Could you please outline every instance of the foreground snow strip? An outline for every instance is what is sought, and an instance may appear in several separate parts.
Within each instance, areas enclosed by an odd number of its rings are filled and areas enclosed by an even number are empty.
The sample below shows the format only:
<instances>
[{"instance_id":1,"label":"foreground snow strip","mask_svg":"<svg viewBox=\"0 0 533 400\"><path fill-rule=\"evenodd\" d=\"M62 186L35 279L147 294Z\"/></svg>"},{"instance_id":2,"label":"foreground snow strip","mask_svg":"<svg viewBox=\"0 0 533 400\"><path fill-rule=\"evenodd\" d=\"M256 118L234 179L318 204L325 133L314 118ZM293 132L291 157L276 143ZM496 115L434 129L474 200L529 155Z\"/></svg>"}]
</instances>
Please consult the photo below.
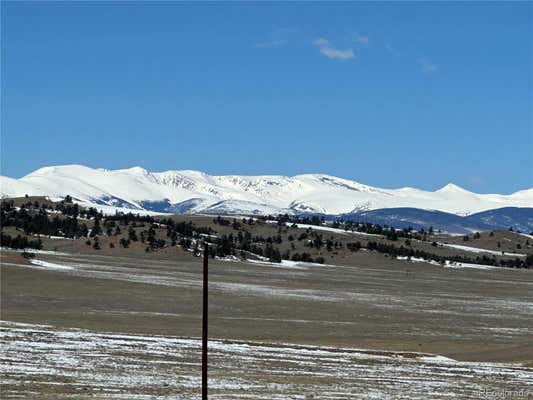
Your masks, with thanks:
<instances>
[{"instance_id":1,"label":"foreground snow strip","mask_svg":"<svg viewBox=\"0 0 533 400\"><path fill-rule=\"evenodd\" d=\"M393 352L283 344L213 340L209 342L210 354L210 393L213 398L226 399L244 398L249 399L372 399L404 398L417 399L480 398L482 392L512 390L533 391L533 370L522 367L491 364L458 362L445 357L413 352ZM0 366L2 393L4 397L42 398L52 394L54 398L185 399L198 398L200 379L200 340L192 338L112 334L73 329L60 329L44 325L25 324L3 321L0 325L2 362Z\"/></svg>"}]
</instances>

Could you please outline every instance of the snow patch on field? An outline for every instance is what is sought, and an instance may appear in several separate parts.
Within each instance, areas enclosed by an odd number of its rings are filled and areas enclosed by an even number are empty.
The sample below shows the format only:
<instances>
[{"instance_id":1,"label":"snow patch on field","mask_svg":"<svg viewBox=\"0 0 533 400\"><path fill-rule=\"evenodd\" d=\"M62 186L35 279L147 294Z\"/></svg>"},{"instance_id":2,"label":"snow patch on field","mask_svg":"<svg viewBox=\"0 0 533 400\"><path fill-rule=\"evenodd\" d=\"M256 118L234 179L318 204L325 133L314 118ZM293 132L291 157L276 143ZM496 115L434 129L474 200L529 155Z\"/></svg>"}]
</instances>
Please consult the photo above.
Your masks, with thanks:
<instances>
[{"instance_id":1,"label":"snow patch on field","mask_svg":"<svg viewBox=\"0 0 533 400\"><path fill-rule=\"evenodd\" d=\"M280 267L296 269L307 269L310 267L314 267L335 266L333 265L316 263L306 262L293 261L289 260L283 260L279 263L271 262L267 261L253 260L246 260L247 263L276 267Z\"/></svg>"},{"instance_id":2,"label":"snow patch on field","mask_svg":"<svg viewBox=\"0 0 533 400\"><path fill-rule=\"evenodd\" d=\"M358 235L374 237L383 237L383 235L365 233L365 232L352 231L348 231L343 229L337 228L321 225L316 225L297 223L286 223L285 226L291 227L293 225L301 229L309 229L328 232L345 235L352 235L350 234ZM271 220L267 220L266 223L277 224L279 221Z\"/></svg>"},{"instance_id":3,"label":"snow patch on field","mask_svg":"<svg viewBox=\"0 0 533 400\"><path fill-rule=\"evenodd\" d=\"M468 246L454 244L442 243L437 243L440 245L447 247L465 251L476 253L483 253L495 255L501 255L521 257L526 257L526 254L518 253L514 253L498 251L479 248Z\"/></svg>"},{"instance_id":4,"label":"snow patch on field","mask_svg":"<svg viewBox=\"0 0 533 400\"><path fill-rule=\"evenodd\" d=\"M428 264L440 266L441 264L433 260L427 260L422 258L403 256L399 256L395 259L406 261L417 262L429 263Z\"/></svg>"},{"instance_id":5,"label":"snow patch on field","mask_svg":"<svg viewBox=\"0 0 533 400\"><path fill-rule=\"evenodd\" d=\"M4 247L0 247L0 251L5 252L10 252L25 253L23 252L38 254L51 255L68 256L72 254L62 252L52 251L42 250L30 248L24 249L13 249Z\"/></svg>"},{"instance_id":6,"label":"snow patch on field","mask_svg":"<svg viewBox=\"0 0 533 400\"><path fill-rule=\"evenodd\" d=\"M398 256L397 259L400 260L415 262L420 262L429 264L437 266L443 266L449 268L457 268L455 269L463 268L488 269L500 269L501 267L480 264L464 263L458 262L454 262L447 260L444 265L437 262L433 260L428 260L421 258L402 256Z\"/></svg>"},{"instance_id":7,"label":"snow patch on field","mask_svg":"<svg viewBox=\"0 0 533 400\"><path fill-rule=\"evenodd\" d=\"M279 263L257 260L247 260L248 263L265 266L276 267L281 268L286 267L284 268L301 269L306 269L304 265L301 265L302 263L287 260L283 260Z\"/></svg>"},{"instance_id":8,"label":"snow patch on field","mask_svg":"<svg viewBox=\"0 0 533 400\"><path fill-rule=\"evenodd\" d=\"M431 356L423 356L418 358L418 360L433 363L431 362L442 363L442 362L449 363L457 363L457 361L447 357L439 355L433 355Z\"/></svg>"},{"instance_id":9,"label":"snow patch on field","mask_svg":"<svg viewBox=\"0 0 533 400\"><path fill-rule=\"evenodd\" d=\"M261 266L265 266L278 268L299 269L305 270L311 267L339 267L338 265L307 262L299 261L285 260L281 260L281 262L271 262L268 258L260 256L254 254L252 255L260 259L242 259L235 256L217 257L216 259L220 261L243 263Z\"/></svg>"},{"instance_id":10,"label":"snow patch on field","mask_svg":"<svg viewBox=\"0 0 533 400\"><path fill-rule=\"evenodd\" d=\"M65 265L53 263L45 261L33 259L29 262L33 265L40 267L42 267L42 269L46 269L65 270L70 270L74 269L73 267Z\"/></svg>"},{"instance_id":11,"label":"snow patch on field","mask_svg":"<svg viewBox=\"0 0 533 400\"><path fill-rule=\"evenodd\" d=\"M295 223L296 226L301 229L310 229L323 231L335 233L340 234L347 235L349 232L343 229L336 228L320 225L313 225L307 224ZM291 225L288 226L292 226L292 223Z\"/></svg>"},{"instance_id":12,"label":"snow patch on field","mask_svg":"<svg viewBox=\"0 0 533 400\"><path fill-rule=\"evenodd\" d=\"M317 398L326 400L341 399L396 398L399 394L410 399L422 399L477 398L481 390L499 391L519 388L531 392L533 388L533 369L498 364L458 362L446 357L424 353L376 351L358 349L220 340L209 341L210 391L214 398L279 399L294 399ZM0 324L1 357L0 372L3 396L36 399L60 393L63 398L86 398L91 397L125 399L189 399L197 397L200 380L201 340L194 338L105 333L76 329L60 329L44 325L20 324L3 320Z\"/></svg>"},{"instance_id":13,"label":"snow patch on field","mask_svg":"<svg viewBox=\"0 0 533 400\"><path fill-rule=\"evenodd\" d=\"M456 262L452 262L447 260L446 263L445 267L450 268L470 268L487 270L490 269L498 269L502 267L478 264L466 263Z\"/></svg>"},{"instance_id":14,"label":"snow patch on field","mask_svg":"<svg viewBox=\"0 0 533 400\"><path fill-rule=\"evenodd\" d=\"M352 234L365 236L376 237L383 237L383 235L373 234L363 232L353 231L349 231L342 229L325 226L319 226L304 224L298 224L300 223L296 224L298 228L307 229L312 229L325 231L335 233L346 235L348 235Z\"/></svg>"},{"instance_id":15,"label":"snow patch on field","mask_svg":"<svg viewBox=\"0 0 533 400\"><path fill-rule=\"evenodd\" d=\"M62 236L56 236L50 235L52 236L36 235L32 235L35 236L41 236L39 237L44 238L58 240L75 240L75 239Z\"/></svg>"}]
</instances>

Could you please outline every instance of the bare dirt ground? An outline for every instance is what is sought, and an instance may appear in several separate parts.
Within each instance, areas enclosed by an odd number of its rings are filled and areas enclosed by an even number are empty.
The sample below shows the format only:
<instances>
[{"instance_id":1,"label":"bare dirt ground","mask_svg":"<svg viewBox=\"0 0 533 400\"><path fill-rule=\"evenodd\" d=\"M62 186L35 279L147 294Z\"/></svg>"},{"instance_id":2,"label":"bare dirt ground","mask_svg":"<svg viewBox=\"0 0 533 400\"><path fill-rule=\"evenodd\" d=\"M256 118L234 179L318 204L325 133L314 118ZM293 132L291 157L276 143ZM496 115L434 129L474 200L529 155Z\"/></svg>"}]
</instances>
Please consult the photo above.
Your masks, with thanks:
<instances>
[{"instance_id":1,"label":"bare dirt ground","mask_svg":"<svg viewBox=\"0 0 533 400\"><path fill-rule=\"evenodd\" d=\"M530 270L455 268L388 259L382 255L363 251L334 265L295 263L276 264L218 260L210 262L210 335L212 341L211 372L213 398L307 399L390 398L487 398L484 391L531 391L533 350L533 276ZM38 253L31 262L12 252L3 251L1 271L2 351L2 398L196 398L198 393L201 290L201 260L177 248L172 257L112 256L97 254ZM529 398L522 393L514 392L503 398ZM445 356L455 361L423 355L428 353Z\"/></svg>"}]
</instances>

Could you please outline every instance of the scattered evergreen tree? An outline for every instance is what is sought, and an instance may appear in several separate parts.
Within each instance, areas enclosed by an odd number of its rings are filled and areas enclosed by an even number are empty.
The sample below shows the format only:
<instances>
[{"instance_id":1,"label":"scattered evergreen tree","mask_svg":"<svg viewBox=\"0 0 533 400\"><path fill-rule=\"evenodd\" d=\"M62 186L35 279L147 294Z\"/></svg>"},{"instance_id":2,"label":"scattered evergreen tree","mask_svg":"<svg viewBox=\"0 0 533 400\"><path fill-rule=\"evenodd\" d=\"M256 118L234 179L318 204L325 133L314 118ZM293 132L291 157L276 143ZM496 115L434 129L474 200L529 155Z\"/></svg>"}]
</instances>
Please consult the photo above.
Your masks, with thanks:
<instances>
[{"instance_id":1,"label":"scattered evergreen tree","mask_svg":"<svg viewBox=\"0 0 533 400\"><path fill-rule=\"evenodd\" d=\"M135 229L132 227L134 226L130 226L128 233L128 239L131 241L138 241L137 235Z\"/></svg>"},{"instance_id":2,"label":"scattered evergreen tree","mask_svg":"<svg viewBox=\"0 0 533 400\"><path fill-rule=\"evenodd\" d=\"M98 235L102 234L102 230L100 224L100 218L96 214L94 221L93 227L90 234L90 237L94 237Z\"/></svg>"}]
</instances>

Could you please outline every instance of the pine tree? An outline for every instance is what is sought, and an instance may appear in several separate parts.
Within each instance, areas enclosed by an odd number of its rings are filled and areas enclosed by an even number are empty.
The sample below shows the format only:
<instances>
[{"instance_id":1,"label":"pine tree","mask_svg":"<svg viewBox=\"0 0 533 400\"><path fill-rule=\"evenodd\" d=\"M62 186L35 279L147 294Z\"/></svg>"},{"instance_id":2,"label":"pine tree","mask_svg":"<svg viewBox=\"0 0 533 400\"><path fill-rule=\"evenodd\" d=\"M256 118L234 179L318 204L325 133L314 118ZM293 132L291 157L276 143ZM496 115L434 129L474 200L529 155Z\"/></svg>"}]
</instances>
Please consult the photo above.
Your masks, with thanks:
<instances>
[{"instance_id":1,"label":"pine tree","mask_svg":"<svg viewBox=\"0 0 533 400\"><path fill-rule=\"evenodd\" d=\"M135 229L131 226L130 226L128 234L128 237L130 241L138 241L137 235Z\"/></svg>"},{"instance_id":2,"label":"pine tree","mask_svg":"<svg viewBox=\"0 0 533 400\"><path fill-rule=\"evenodd\" d=\"M102 234L102 230L100 225L100 221L98 216L95 216L94 224L90 234L90 237L94 237L98 235Z\"/></svg>"}]
</instances>

